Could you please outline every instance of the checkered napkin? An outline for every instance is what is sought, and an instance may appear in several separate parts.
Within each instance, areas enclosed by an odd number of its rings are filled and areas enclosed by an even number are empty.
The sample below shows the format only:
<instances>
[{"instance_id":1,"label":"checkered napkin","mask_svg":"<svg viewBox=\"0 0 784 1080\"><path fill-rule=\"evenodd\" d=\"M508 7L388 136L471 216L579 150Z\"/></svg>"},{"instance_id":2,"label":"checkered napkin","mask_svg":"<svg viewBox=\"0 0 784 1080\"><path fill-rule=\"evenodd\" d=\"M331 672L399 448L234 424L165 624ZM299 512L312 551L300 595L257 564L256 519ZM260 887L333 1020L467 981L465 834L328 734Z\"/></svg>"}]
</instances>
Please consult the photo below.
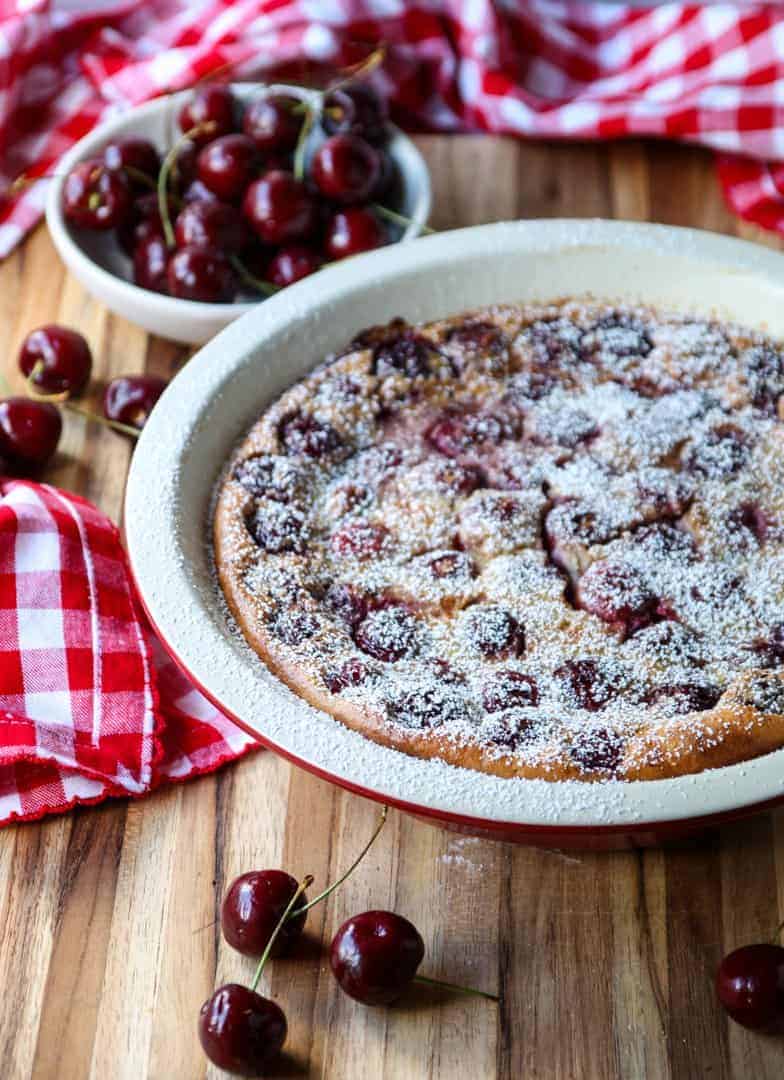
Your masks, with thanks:
<instances>
[{"instance_id":1,"label":"checkered napkin","mask_svg":"<svg viewBox=\"0 0 784 1080\"><path fill-rule=\"evenodd\" d=\"M729 205L742 216L784 233L784 199L776 160L784 158L784 8L773 6L664 4L649 8L558 0L97 0L0 0L0 192L19 175L34 176L53 171L61 155L99 120L150 97L187 86L217 70L235 77L278 76L307 80L315 68L334 70L356 61L381 41L387 45L386 62L374 78L392 102L394 115L404 126L437 130L484 130L526 136L606 138L634 135L660 136L699 143L738 157L722 157L719 173ZM8 253L40 216L47 185L38 183L0 204L0 257Z\"/></svg>"},{"instance_id":2,"label":"checkered napkin","mask_svg":"<svg viewBox=\"0 0 784 1080\"><path fill-rule=\"evenodd\" d=\"M89 502L50 486L18 480L0 480L0 825L115 796L140 796L166 780L182 780L210 771L259 745L217 711L186 679L153 638L139 609L117 528Z\"/></svg>"}]
</instances>

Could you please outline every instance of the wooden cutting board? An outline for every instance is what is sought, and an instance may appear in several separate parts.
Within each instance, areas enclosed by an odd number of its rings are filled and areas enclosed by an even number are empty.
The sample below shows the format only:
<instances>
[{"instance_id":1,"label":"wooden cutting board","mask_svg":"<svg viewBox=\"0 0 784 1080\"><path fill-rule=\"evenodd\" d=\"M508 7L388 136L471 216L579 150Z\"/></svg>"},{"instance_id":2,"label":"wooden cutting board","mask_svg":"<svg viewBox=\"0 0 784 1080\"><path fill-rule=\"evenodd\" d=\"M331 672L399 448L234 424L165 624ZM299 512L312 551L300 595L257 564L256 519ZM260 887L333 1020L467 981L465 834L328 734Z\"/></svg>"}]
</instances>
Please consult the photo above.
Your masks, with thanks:
<instances>
[{"instance_id":1,"label":"wooden cutting board","mask_svg":"<svg viewBox=\"0 0 784 1080\"><path fill-rule=\"evenodd\" d=\"M364 864L336 895L311 913L307 942L298 957L274 962L262 983L289 1015L289 1058L273 1076L363 1080L536 1080L641 1080L719 1078L778 1080L784 1075L784 1041L755 1036L726 1020L715 1002L711 978L724 950L771 937L784 909L784 810L716 831L679 850L608 854L563 853L513 847L450 834L394 812ZM0 1074L4 1080L196 1080L223 1075L207 1067L194 1032L198 1008L218 982L249 979L253 965L224 946L214 920L229 880L247 868L280 866L325 882L347 865L373 827L378 808L297 770L270 753L260 753L209 778L167 788L140 802L115 801L35 824L7 828L0 833ZM440 229L513 217L604 216L690 225L776 242L739 224L723 206L708 153L661 144L524 144L488 137L427 137L418 140L432 168L435 192L433 224ZM81 328L94 346L97 379L146 370L170 377L188 357L189 351L153 338L108 312L66 275L42 227L0 269L0 333L7 380L16 385L15 354L23 334L49 320ZM422 973L501 993L502 1002L417 992L396 1008L367 1010L341 995L327 968L325 946L344 917L371 907L393 908L415 921L427 945ZM59 455L46 479L85 495L118 520L131 448L124 438L70 416Z\"/></svg>"}]
</instances>

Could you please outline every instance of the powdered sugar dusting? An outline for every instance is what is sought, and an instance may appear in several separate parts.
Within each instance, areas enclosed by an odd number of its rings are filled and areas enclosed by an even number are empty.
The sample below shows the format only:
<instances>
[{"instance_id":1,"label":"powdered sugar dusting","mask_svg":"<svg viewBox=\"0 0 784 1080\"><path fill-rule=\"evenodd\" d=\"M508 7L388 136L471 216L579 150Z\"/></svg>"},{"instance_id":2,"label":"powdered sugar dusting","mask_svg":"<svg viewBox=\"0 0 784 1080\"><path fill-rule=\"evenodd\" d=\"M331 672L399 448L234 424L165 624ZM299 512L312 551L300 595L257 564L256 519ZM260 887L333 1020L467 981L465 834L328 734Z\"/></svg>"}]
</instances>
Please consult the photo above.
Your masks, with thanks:
<instances>
[{"instance_id":1,"label":"powdered sugar dusting","mask_svg":"<svg viewBox=\"0 0 784 1080\"><path fill-rule=\"evenodd\" d=\"M783 369L778 345L750 331L636 309L571 303L562 306L491 309L417 329L402 324L372 332L270 408L244 444L223 491L237 506L236 570L261 626L319 688L383 717L390 731L436 737L445 748L477 748L485 765L546 777L607 778L663 770L688 750L726 737L703 720L716 705L749 731L779 709L777 669L784 663L784 429L778 411Z\"/></svg>"}]
</instances>

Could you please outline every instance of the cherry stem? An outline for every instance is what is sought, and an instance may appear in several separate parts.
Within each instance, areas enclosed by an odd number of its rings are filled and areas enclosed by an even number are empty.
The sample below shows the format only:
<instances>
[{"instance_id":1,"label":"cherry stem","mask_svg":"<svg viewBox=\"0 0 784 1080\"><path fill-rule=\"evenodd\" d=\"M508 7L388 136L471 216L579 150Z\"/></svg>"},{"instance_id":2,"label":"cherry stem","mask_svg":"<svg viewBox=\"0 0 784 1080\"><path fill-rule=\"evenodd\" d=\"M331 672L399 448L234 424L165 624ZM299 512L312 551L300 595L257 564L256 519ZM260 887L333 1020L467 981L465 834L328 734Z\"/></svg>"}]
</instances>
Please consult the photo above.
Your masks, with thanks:
<instances>
[{"instance_id":1,"label":"cherry stem","mask_svg":"<svg viewBox=\"0 0 784 1080\"><path fill-rule=\"evenodd\" d=\"M784 920L778 926L770 940L771 944L775 944L780 941L782 932L784 929Z\"/></svg>"},{"instance_id":2,"label":"cherry stem","mask_svg":"<svg viewBox=\"0 0 784 1080\"><path fill-rule=\"evenodd\" d=\"M175 237L169 212L167 187L170 174L176 162L180 149L185 142L191 141L194 136L210 132L215 129L216 125L214 121L203 121L188 130L176 140L164 158L158 175L157 186L159 213L163 228L166 245L170 248L175 247Z\"/></svg>"},{"instance_id":3,"label":"cherry stem","mask_svg":"<svg viewBox=\"0 0 784 1080\"><path fill-rule=\"evenodd\" d=\"M388 807L383 806L379 820L370 838L358 856L344 873L317 896L292 914L292 918L300 916L327 897L345 881L362 860L376 839L384 825L387 817Z\"/></svg>"},{"instance_id":4,"label":"cherry stem","mask_svg":"<svg viewBox=\"0 0 784 1080\"><path fill-rule=\"evenodd\" d=\"M380 216L400 226L407 227L416 223L410 218L396 211L390 209L380 204L374 203L371 208ZM425 224L419 226L422 232L429 235L436 233L438 231Z\"/></svg>"},{"instance_id":5,"label":"cherry stem","mask_svg":"<svg viewBox=\"0 0 784 1080\"><path fill-rule=\"evenodd\" d=\"M288 918L296 901L314 880L312 875L306 875L299 884L276 926L261 956L250 987L251 991L255 991L274 943Z\"/></svg>"},{"instance_id":6,"label":"cherry stem","mask_svg":"<svg viewBox=\"0 0 784 1080\"><path fill-rule=\"evenodd\" d=\"M63 407L87 419L111 428L121 433L138 438L141 430L129 425L107 418L82 407L74 404L70 401L64 400L58 395L52 395L60 400Z\"/></svg>"},{"instance_id":7,"label":"cherry stem","mask_svg":"<svg viewBox=\"0 0 784 1080\"><path fill-rule=\"evenodd\" d=\"M330 92L358 79L363 78L371 73L384 61L386 54L386 44L381 44L361 61L354 65L348 66L343 69L343 77L337 82L329 86Z\"/></svg>"},{"instance_id":8,"label":"cherry stem","mask_svg":"<svg viewBox=\"0 0 784 1080\"><path fill-rule=\"evenodd\" d=\"M59 393L43 393L37 389L37 379L45 370L45 364L42 359L38 359L29 373L26 378L26 388L29 396L35 400L45 401L53 403L61 403L67 400L70 392L66 390Z\"/></svg>"},{"instance_id":9,"label":"cherry stem","mask_svg":"<svg viewBox=\"0 0 784 1080\"><path fill-rule=\"evenodd\" d=\"M237 272L242 281L266 296L272 296L279 290L278 286L259 278L254 275L247 269L238 256L232 255L228 258L231 264Z\"/></svg>"},{"instance_id":10,"label":"cherry stem","mask_svg":"<svg viewBox=\"0 0 784 1080\"><path fill-rule=\"evenodd\" d=\"M302 181L305 174L305 158L307 143L312 130L314 117L313 110L308 103L303 103L306 107L304 113L303 122L298 137L294 155L293 168L293 172L295 179Z\"/></svg>"},{"instance_id":11,"label":"cherry stem","mask_svg":"<svg viewBox=\"0 0 784 1080\"><path fill-rule=\"evenodd\" d=\"M477 996L497 1002L500 1002L500 997L494 994L473 988L466 987L440 980L436 980L431 978L419 975L414 975L414 981L427 985L451 991L473 996Z\"/></svg>"},{"instance_id":12,"label":"cherry stem","mask_svg":"<svg viewBox=\"0 0 784 1080\"><path fill-rule=\"evenodd\" d=\"M157 183L155 179L148 174L134 166L128 165L124 165L123 169L129 177L145 185L154 191L157 189Z\"/></svg>"}]
</instances>

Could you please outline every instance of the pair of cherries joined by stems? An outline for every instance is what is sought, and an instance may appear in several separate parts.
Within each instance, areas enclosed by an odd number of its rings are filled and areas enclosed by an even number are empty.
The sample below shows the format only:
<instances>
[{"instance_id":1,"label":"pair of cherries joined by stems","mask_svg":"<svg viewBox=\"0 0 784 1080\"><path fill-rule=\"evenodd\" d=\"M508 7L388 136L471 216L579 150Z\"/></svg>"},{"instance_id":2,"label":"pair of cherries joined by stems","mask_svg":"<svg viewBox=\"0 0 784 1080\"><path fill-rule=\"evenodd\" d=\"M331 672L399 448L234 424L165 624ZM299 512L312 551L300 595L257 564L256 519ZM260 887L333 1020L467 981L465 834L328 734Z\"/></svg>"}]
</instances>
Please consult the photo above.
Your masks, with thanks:
<instances>
[{"instance_id":1,"label":"pair of cherries joined by stems","mask_svg":"<svg viewBox=\"0 0 784 1080\"><path fill-rule=\"evenodd\" d=\"M88 384L92 369L92 357L88 343L79 332L51 323L32 331L23 341L18 358L19 369L26 378L30 396L13 396L0 400L0 456L11 469L25 473L35 471L47 463L56 451L62 431L62 418L59 405L131 435L137 435L166 386L166 380L151 375L121 376L110 381L105 388L101 403L101 414L94 414L72 403L71 399L78 396Z\"/></svg>"},{"instance_id":2,"label":"pair of cherries joined by stems","mask_svg":"<svg viewBox=\"0 0 784 1080\"><path fill-rule=\"evenodd\" d=\"M259 1076L280 1053L287 1035L287 1021L281 1007L255 990L268 959L288 952L303 933L308 910L328 896L353 872L380 832L386 818L386 807L369 841L347 871L309 903L304 892L314 880L309 875L300 882L282 870L251 871L238 877L229 887L221 908L221 925L226 942L242 954L261 958L249 988L235 982L219 987L201 1008L198 1029L203 1050L215 1065L240 1075ZM426 952L422 937L410 921L390 911L372 910L349 918L337 931L330 946L330 968L342 990L358 1002L372 1006L387 1005L397 1000L414 981L496 1000L495 995L434 980L416 974Z\"/></svg>"}]
</instances>

